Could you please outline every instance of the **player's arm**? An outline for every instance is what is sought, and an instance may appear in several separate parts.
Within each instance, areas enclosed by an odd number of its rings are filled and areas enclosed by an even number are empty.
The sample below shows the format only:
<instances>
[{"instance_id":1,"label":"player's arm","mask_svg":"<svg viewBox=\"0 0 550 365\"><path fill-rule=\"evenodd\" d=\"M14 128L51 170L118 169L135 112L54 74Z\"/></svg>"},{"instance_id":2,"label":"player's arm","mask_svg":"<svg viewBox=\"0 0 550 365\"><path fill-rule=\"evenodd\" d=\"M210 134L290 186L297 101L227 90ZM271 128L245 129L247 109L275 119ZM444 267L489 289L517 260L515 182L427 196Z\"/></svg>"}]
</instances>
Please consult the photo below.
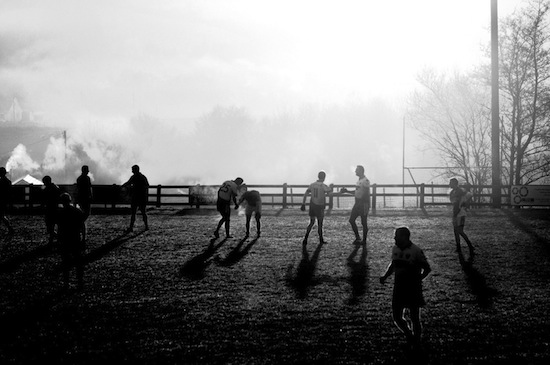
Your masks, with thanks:
<instances>
[{"instance_id":1,"label":"player's arm","mask_svg":"<svg viewBox=\"0 0 550 365\"><path fill-rule=\"evenodd\" d=\"M429 274L432 270L423 252L421 252L421 255L419 264L422 270L421 275L421 280L422 280L429 275Z\"/></svg>"},{"instance_id":2,"label":"player's arm","mask_svg":"<svg viewBox=\"0 0 550 365\"><path fill-rule=\"evenodd\" d=\"M386 279L393 274L394 270L393 260L387 267L386 271L385 272L380 278L380 282L381 284L385 284Z\"/></svg>"},{"instance_id":3,"label":"player's arm","mask_svg":"<svg viewBox=\"0 0 550 365\"><path fill-rule=\"evenodd\" d=\"M300 209L303 211L305 211L305 206L308 195L310 195L311 191L311 188L308 187L305 192L303 196L303 199L302 204Z\"/></svg>"}]
</instances>

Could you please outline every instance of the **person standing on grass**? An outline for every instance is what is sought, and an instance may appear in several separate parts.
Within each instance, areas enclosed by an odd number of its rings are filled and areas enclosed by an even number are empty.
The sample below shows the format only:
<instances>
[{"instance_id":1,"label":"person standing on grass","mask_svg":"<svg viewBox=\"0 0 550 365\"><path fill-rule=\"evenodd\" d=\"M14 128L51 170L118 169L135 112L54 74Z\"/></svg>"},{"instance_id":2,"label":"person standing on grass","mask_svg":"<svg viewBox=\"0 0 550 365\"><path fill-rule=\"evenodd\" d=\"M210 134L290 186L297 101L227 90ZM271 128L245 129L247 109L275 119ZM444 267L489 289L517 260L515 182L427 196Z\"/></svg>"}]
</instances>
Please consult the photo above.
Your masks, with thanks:
<instances>
[{"instance_id":1,"label":"person standing on grass","mask_svg":"<svg viewBox=\"0 0 550 365\"><path fill-rule=\"evenodd\" d=\"M45 221L48 238L50 244L53 243L54 239L56 235L55 228L55 223L57 211L59 203L60 195L62 192L60 188L53 182L50 176L47 175L43 177L42 182L44 183L43 198L43 205L45 209Z\"/></svg>"},{"instance_id":2,"label":"person standing on grass","mask_svg":"<svg viewBox=\"0 0 550 365\"><path fill-rule=\"evenodd\" d=\"M58 228L58 241L62 258L62 263L64 286L65 290L69 288L69 275L72 267L76 267L77 280L79 289L83 289L84 279L84 271L83 254L85 247L86 234L85 223L86 215L80 208L71 205L71 196L67 193L62 193L60 199L63 207L58 210L56 220Z\"/></svg>"},{"instance_id":3,"label":"person standing on grass","mask_svg":"<svg viewBox=\"0 0 550 365\"><path fill-rule=\"evenodd\" d=\"M234 180L225 181L219 189L217 194L217 209L222 217L218 223L217 227L214 233L215 238L219 238L219 230L223 224L225 226L226 238L233 238L230 234L230 226L231 204L232 200L235 205L235 209L238 209L239 205L236 199L238 192L239 187L243 182L242 178L239 177Z\"/></svg>"},{"instance_id":4,"label":"person standing on grass","mask_svg":"<svg viewBox=\"0 0 550 365\"><path fill-rule=\"evenodd\" d=\"M126 230L127 233L133 231L138 207L142 215L143 221L145 226L145 230L149 230L146 208L148 197L149 182L145 175L141 174L139 165L132 165L132 172L133 174L128 181L122 184L123 189L129 187L131 198L131 218L129 227Z\"/></svg>"},{"instance_id":5,"label":"person standing on grass","mask_svg":"<svg viewBox=\"0 0 550 365\"><path fill-rule=\"evenodd\" d=\"M8 229L8 234L14 234L14 229L12 228L10 220L8 219L6 215L10 198L10 193L12 185L11 179L7 178L7 171L4 167L0 167L0 217L1 221L5 224Z\"/></svg>"},{"instance_id":6,"label":"person standing on grass","mask_svg":"<svg viewBox=\"0 0 550 365\"><path fill-rule=\"evenodd\" d=\"M473 245L464 231L466 216L466 207L472 196L471 192L465 191L459 187L458 179L452 178L449 183L451 190L449 194L449 198L452 205L452 218L456 247L457 252L461 253L461 236L469 246L470 256L474 256L474 249Z\"/></svg>"},{"instance_id":7,"label":"person standing on grass","mask_svg":"<svg viewBox=\"0 0 550 365\"><path fill-rule=\"evenodd\" d=\"M257 232L257 237L260 237L261 231L261 224L262 202L260 193L256 190L252 190L248 191L246 184L242 184L239 190L242 193L237 203L240 206L244 202L246 202L245 212L246 220L246 237L248 237L250 232L250 223L253 212L255 217Z\"/></svg>"},{"instance_id":8,"label":"person standing on grass","mask_svg":"<svg viewBox=\"0 0 550 365\"><path fill-rule=\"evenodd\" d=\"M304 194L301 210L305 212L305 206L308 195L311 195L309 210L310 222L306 230L305 236L303 240L303 246L307 245L308 238L316 219L318 223L318 232L320 244L325 244L326 242L323 237L323 228L324 212L326 204L326 195L332 193L332 188L328 187L324 182L327 174L323 171L318 172L318 180L310 184Z\"/></svg>"},{"instance_id":9,"label":"person standing on grass","mask_svg":"<svg viewBox=\"0 0 550 365\"><path fill-rule=\"evenodd\" d=\"M395 230L395 245L392 250L392 258L385 272L380 278L380 283L385 284L386 278L395 273L392 303L392 313L393 319L397 327L405 334L407 341L410 345L416 345L420 344L422 328L420 317L420 311L425 302L422 291L422 280L432 271L423 250L410 241L410 230L406 227L400 227ZM405 309L409 310L410 321L405 318Z\"/></svg>"},{"instance_id":10,"label":"person standing on grass","mask_svg":"<svg viewBox=\"0 0 550 365\"><path fill-rule=\"evenodd\" d=\"M355 198L355 202L350 215L349 222L355 235L355 244L359 244L366 245L368 229L367 220L370 207L370 181L366 178L363 165L358 165L355 170L355 173L358 178L355 191L350 191L345 188L340 189L340 193L345 193L354 194ZM362 237L361 239L356 221L358 217L361 217L362 230Z\"/></svg>"},{"instance_id":11,"label":"person standing on grass","mask_svg":"<svg viewBox=\"0 0 550 365\"><path fill-rule=\"evenodd\" d=\"M85 215L86 220L91 213L91 203L93 196L91 180L89 176L89 168L86 164L81 167L81 175L77 178L76 183L77 191L76 198L76 202Z\"/></svg>"}]
</instances>

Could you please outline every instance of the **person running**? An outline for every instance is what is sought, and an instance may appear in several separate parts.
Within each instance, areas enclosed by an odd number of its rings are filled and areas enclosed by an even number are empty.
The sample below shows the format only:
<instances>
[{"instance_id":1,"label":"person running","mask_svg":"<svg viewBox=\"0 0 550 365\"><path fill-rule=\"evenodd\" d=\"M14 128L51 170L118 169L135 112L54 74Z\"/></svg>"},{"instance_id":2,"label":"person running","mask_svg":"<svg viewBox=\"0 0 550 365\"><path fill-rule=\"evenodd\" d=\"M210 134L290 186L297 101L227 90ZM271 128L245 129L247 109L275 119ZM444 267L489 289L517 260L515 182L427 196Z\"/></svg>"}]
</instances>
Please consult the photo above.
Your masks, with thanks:
<instances>
[{"instance_id":1,"label":"person running","mask_svg":"<svg viewBox=\"0 0 550 365\"><path fill-rule=\"evenodd\" d=\"M242 184L240 188L241 195L237 203L240 206L244 202L246 202L245 212L246 220L246 237L249 237L250 231L250 223L253 212L254 214L256 223L257 233L257 237L260 237L261 231L261 224L262 202L260 193L256 190L248 190L245 184Z\"/></svg>"},{"instance_id":2,"label":"person running","mask_svg":"<svg viewBox=\"0 0 550 365\"><path fill-rule=\"evenodd\" d=\"M341 193L355 194L355 202L350 215L349 222L355 235L355 244L359 244L366 245L367 236L368 230L367 219L370 207L370 181L365 177L364 168L362 165L358 165L355 170L355 174L359 178L356 184L356 191L350 191L345 188L340 189ZM363 230L361 239L356 221L357 217L361 217L362 228Z\"/></svg>"},{"instance_id":3,"label":"person running","mask_svg":"<svg viewBox=\"0 0 550 365\"><path fill-rule=\"evenodd\" d=\"M464 231L466 216L466 207L473 193L464 191L459 185L457 178L451 178L449 184L451 190L449 194L449 198L452 205L452 215L453 227L457 252L461 253L461 236L469 246L470 256L474 256L474 249L473 245Z\"/></svg>"},{"instance_id":4,"label":"person running","mask_svg":"<svg viewBox=\"0 0 550 365\"><path fill-rule=\"evenodd\" d=\"M77 178L76 183L77 191L76 198L76 202L85 215L86 220L91 213L91 203L93 196L91 180L89 176L89 168L86 164L81 167L81 175Z\"/></svg>"},{"instance_id":5,"label":"person running","mask_svg":"<svg viewBox=\"0 0 550 365\"><path fill-rule=\"evenodd\" d=\"M226 238L233 238L230 234L230 226L231 204L231 200L235 205L235 209L238 209L239 206L236 199L238 192L239 187L243 182L242 178L239 177L234 180L228 180L224 182L218 191L217 204L217 209L220 213L222 217L220 220L214 233L215 238L219 238L219 230L223 224L225 226Z\"/></svg>"},{"instance_id":6,"label":"person running","mask_svg":"<svg viewBox=\"0 0 550 365\"><path fill-rule=\"evenodd\" d=\"M12 185L11 180L7 176L7 171L4 167L0 167L0 217L1 221L5 224L8 229L8 234L13 234L14 230L12 227L11 223L7 216L8 205L10 197L10 192Z\"/></svg>"},{"instance_id":7,"label":"person running","mask_svg":"<svg viewBox=\"0 0 550 365\"><path fill-rule=\"evenodd\" d=\"M58 210L56 219L58 230L58 241L61 253L64 284L65 289L69 289L69 277L72 266L76 268L77 281L79 290L83 288L84 280L84 271L83 254L85 247L86 235L85 224L86 214L79 208L71 205L71 196L67 193L62 193L60 197L62 207Z\"/></svg>"},{"instance_id":8,"label":"person running","mask_svg":"<svg viewBox=\"0 0 550 365\"><path fill-rule=\"evenodd\" d=\"M422 291L422 280L432 271L423 251L410 240L410 230L406 227L400 227L395 230L395 244L392 250L392 258L385 272L379 279L381 284L385 284L386 279L395 272L392 302L392 313L393 319L397 327L405 334L407 341L410 345L416 345L420 344L422 328L420 317L421 307L425 305L425 302ZM405 309L409 310L410 321L405 318Z\"/></svg>"},{"instance_id":9,"label":"person running","mask_svg":"<svg viewBox=\"0 0 550 365\"><path fill-rule=\"evenodd\" d=\"M323 228L324 212L326 204L326 195L332 193L332 188L328 187L324 182L327 174L323 171L318 172L318 180L310 184L304 194L301 210L305 212L305 206L308 195L311 195L309 210L310 222L306 230L305 236L303 240L303 245L307 245L308 238L316 219L318 223L318 232L320 244L325 244L326 242L323 237Z\"/></svg>"},{"instance_id":10,"label":"person running","mask_svg":"<svg viewBox=\"0 0 550 365\"><path fill-rule=\"evenodd\" d=\"M129 227L126 230L126 232L132 232L134 227L138 208L142 214L143 221L145 226L145 230L149 230L148 219L146 211L146 207L148 199L148 194L149 182L145 175L141 174L139 165L132 165L132 172L133 174L128 181L121 185L124 188L129 188L131 197L131 218Z\"/></svg>"},{"instance_id":11,"label":"person running","mask_svg":"<svg viewBox=\"0 0 550 365\"><path fill-rule=\"evenodd\" d=\"M55 227L55 223L57 211L60 199L61 190L52 180L50 176L47 175L43 177L42 182L44 183L43 198L43 203L45 210L45 221L48 238L50 244L53 243L54 239L56 236Z\"/></svg>"}]
</instances>

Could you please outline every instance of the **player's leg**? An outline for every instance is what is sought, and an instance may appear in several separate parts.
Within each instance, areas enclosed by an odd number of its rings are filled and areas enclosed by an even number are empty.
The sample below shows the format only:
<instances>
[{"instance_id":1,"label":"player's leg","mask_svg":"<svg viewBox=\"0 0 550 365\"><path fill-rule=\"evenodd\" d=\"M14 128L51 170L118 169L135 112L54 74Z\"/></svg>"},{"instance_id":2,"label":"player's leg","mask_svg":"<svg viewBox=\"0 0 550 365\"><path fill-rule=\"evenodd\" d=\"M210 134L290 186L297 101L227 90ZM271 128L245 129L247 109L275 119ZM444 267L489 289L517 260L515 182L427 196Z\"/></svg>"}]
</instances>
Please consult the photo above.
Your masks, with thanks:
<instances>
[{"instance_id":1,"label":"player's leg","mask_svg":"<svg viewBox=\"0 0 550 365\"><path fill-rule=\"evenodd\" d=\"M394 322L398 329L406 335L407 341L411 341L414 336L404 315L405 307L401 305L394 304L392 307L392 314Z\"/></svg>"},{"instance_id":2,"label":"player's leg","mask_svg":"<svg viewBox=\"0 0 550 365\"><path fill-rule=\"evenodd\" d=\"M355 235L356 241L356 242L360 242L361 240L360 236L359 235L358 227L356 223L356 219L359 217L360 213L359 211L358 204L355 204L352 210L350 215L349 222Z\"/></svg>"},{"instance_id":3,"label":"player's leg","mask_svg":"<svg viewBox=\"0 0 550 365\"><path fill-rule=\"evenodd\" d=\"M314 224L315 224L315 216L310 216L310 221L308 226L307 227L305 236L303 242L303 244L306 244L310 233Z\"/></svg>"},{"instance_id":4,"label":"player's leg","mask_svg":"<svg viewBox=\"0 0 550 365\"><path fill-rule=\"evenodd\" d=\"M149 229L148 222L148 217L146 211L146 202L142 202L139 208L141 212L143 221L145 226L145 230L147 230Z\"/></svg>"},{"instance_id":5,"label":"player's leg","mask_svg":"<svg viewBox=\"0 0 550 365\"><path fill-rule=\"evenodd\" d=\"M464 239L468 246L470 251L470 255L474 253L474 249L473 245L464 231L464 226L462 223L458 228L457 226L458 235Z\"/></svg>"},{"instance_id":6,"label":"player's leg","mask_svg":"<svg viewBox=\"0 0 550 365\"><path fill-rule=\"evenodd\" d=\"M325 242L323 236L323 229L324 215L322 210L318 217L318 230L319 242L322 244L326 243Z\"/></svg>"},{"instance_id":7,"label":"player's leg","mask_svg":"<svg viewBox=\"0 0 550 365\"><path fill-rule=\"evenodd\" d=\"M367 217L368 219L368 216L366 212L365 213L361 215L361 220L363 232L362 231L363 235L362 244L364 245L366 244L368 231L369 230L367 222L368 222Z\"/></svg>"},{"instance_id":8,"label":"player's leg","mask_svg":"<svg viewBox=\"0 0 550 365\"><path fill-rule=\"evenodd\" d=\"M217 201L217 210L221 215L221 219L220 219L214 232L214 235L217 239L219 236L219 230L221 227L225 222L225 204L223 200L219 199Z\"/></svg>"},{"instance_id":9,"label":"player's leg","mask_svg":"<svg viewBox=\"0 0 550 365\"><path fill-rule=\"evenodd\" d=\"M135 224L136 217L138 206L136 203L132 203L131 206L131 213L130 224L127 230L128 231L132 231Z\"/></svg>"},{"instance_id":10,"label":"player's leg","mask_svg":"<svg viewBox=\"0 0 550 365\"><path fill-rule=\"evenodd\" d=\"M257 232L257 236L259 237L261 233L261 213L258 211L256 211L255 216Z\"/></svg>"},{"instance_id":11,"label":"player's leg","mask_svg":"<svg viewBox=\"0 0 550 365\"><path fill-rule=\"evenodd\" d=\"M413 307L409 309L411 322L412 322L412 329L414 340L418 343L420 342L422 329L420 315L421 310L420 307Z\"/></svg>"}]
</instances>

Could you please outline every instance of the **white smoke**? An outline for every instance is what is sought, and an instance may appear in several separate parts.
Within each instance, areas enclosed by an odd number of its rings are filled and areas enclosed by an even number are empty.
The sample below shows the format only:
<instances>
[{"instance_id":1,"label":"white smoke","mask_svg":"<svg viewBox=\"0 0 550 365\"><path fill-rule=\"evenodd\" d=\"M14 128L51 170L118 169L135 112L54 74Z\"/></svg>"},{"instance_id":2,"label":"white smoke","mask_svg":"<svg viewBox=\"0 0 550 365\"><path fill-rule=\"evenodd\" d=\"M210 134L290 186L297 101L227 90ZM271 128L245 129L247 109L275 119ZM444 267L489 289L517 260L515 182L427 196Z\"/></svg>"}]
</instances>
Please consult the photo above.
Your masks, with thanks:
<instances>
[{"instance_id":1,"label":"white smoke","mask_svg":"<svg viewBox=\"0 0 550 365\"><path fill-rule=\"evenodd\" d=\"M6 164L6 171L19 170L24 170L30 173L35 170L39 169L40 165L31 158L27 151L26 147L22 144L18 144L14 149L11 154L11 155Z\"/></svg>"}]
</instances>

